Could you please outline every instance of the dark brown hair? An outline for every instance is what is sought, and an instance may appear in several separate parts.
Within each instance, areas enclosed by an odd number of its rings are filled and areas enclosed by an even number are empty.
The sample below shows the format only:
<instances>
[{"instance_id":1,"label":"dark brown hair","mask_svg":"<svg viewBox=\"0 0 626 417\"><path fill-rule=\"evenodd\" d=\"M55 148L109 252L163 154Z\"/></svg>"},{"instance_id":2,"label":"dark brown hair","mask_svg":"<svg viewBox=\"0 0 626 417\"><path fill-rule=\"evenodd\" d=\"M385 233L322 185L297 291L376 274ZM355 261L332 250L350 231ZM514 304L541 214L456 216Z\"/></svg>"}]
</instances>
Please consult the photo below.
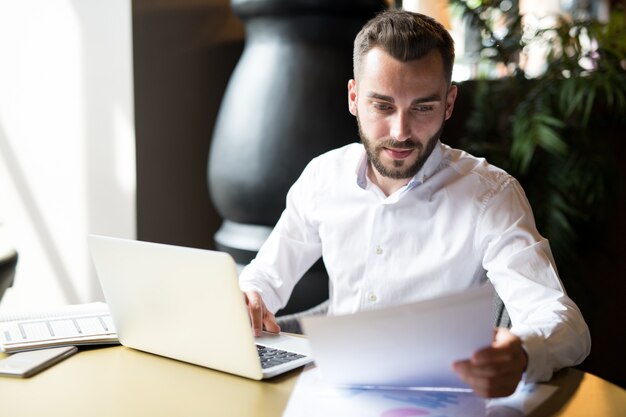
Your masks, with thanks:
<instances>
[{"instance_id":1,"label":"dark brown hair","mask_svg":"<svg viewBox=\"0 0 626 417\"><path fill-rule=\"evenodd\" d=\"M353 62L354 77L357 78L359 73L362 59L372 48L379 47L394 58L404 62L415 59L420 59L435 49L439 51L442 57L446 80L450 83L455 53L453 39L445 28L438 22L432 18L422 14L396 9L390 9L379 14L368 22L357 35L354 43Z\"/></svg>"}]
</instances>

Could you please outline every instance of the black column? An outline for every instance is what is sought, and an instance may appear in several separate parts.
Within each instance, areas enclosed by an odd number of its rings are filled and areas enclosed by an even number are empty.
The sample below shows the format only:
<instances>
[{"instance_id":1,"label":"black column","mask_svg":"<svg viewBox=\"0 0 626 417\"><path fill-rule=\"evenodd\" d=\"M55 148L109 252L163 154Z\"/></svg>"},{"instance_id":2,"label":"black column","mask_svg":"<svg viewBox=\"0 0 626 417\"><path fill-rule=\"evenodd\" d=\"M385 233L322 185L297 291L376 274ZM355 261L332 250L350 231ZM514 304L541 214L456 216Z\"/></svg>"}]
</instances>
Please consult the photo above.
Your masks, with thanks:
<instances>
[{"instance_id":1,"label":"black column","mask_svg":"<svg viewBox=\"0 0 626 417\"><path fill-rule=\"evenodd\" d=\"M246 264L252 259L278 219L284 207L287 190L312 158L326 151L358 140L356 121L348 112L347 83L352 76L352 50L354 37L366 21L387 5L383 0L231 0L233 10L246 26L246 41L243 53L231 77L221 106L213 136L208 168L208 182L213 203L225 221L215 236L216 247L232 254L240 265ZM318 263L305 277L294 293L293 300L284 312L295 311L314 305L328 296L328 286L322 264Z\"/></svg>"}]
</instances>

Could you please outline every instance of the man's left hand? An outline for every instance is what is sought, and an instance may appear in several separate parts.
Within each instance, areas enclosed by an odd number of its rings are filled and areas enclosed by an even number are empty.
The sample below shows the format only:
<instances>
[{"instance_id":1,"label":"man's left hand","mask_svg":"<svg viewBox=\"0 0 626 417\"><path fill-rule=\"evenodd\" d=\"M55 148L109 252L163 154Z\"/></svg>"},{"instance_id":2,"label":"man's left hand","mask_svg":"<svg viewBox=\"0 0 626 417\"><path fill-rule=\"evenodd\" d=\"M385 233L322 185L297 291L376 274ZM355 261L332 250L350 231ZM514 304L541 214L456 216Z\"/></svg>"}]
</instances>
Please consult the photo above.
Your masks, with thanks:
<instances>
[{"instance_id":1,"label":"man's left hand","mask_svg":"<svg viewBox=\"0 0 626 417\"><path fill-rule=\"evenodd\" d=\"M456 362L452 365L454 370L464 382L470 386L477 395L488 398L509 396L514 392L526 368L528 360L526 353L522 347L521 339L505 328L498 328L491 346L477 351L470 359Z\"/></svg>"}]
</instances>

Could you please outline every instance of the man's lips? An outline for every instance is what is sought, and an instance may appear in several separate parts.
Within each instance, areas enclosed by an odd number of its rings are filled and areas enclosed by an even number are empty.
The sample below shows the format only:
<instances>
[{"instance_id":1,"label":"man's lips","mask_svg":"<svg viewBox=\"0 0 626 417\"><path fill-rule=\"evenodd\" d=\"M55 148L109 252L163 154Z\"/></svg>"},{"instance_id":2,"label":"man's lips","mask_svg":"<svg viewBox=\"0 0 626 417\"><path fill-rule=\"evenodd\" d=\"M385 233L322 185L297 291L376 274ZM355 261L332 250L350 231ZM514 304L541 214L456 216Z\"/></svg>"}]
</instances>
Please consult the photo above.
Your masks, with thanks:
<instances>
[{"instance_id":1,"label":"man's lips","mask_svg":"<svg viewBox=\"0 0 626 417\"><path fill-rule=\"evenodd\" d=\"M400 149L384 148L384 151L392 158L397 160L400 159L404 159L408 157L414 150L414 148L408 149Z\"/></svg>"}]
</instances>

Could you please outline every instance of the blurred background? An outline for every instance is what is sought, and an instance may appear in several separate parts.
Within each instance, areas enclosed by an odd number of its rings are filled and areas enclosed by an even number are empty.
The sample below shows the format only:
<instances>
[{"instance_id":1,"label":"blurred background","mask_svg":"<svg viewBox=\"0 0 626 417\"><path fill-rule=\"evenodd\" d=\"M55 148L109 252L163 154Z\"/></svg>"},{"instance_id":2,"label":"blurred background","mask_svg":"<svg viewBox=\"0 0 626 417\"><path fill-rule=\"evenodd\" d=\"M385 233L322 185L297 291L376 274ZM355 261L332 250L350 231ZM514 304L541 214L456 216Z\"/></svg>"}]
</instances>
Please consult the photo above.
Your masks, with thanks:
<instances>
[{"instance_id":1,"label":"blurred background","mask_svg":"<svg viewBox=\"0 0 626 417\"><path fill-rule=\"evenodd\" d=\"M618 345L626 315L620 304L625 294L626 267L620 241L626 236L624 193L624 145L621 138L626 120L626 41L624 1L605 0L401 1L326 1L232 0L25 0L0 2L0 311L29 310L103 299L86 247L86 234L94 233L232 252L240 264L253 256L283 205L284 194L307 160L329 148L358 140L353 120L348 116L345 91L351 68L350 42L359 25L382 7L402 7L434 16L450 30L458 51L453 77L460 87L458 103L441 140L469 151L509 171L522 182L535 212L540 232L549 238L566 288L583 312L591 328L594 349L582 368L626 387L626 365ZM305 281L285 313L315 305L328 294L321 264L315 277ZM269 182L276 185L266 202L236 200ZM281 153L294 163L261 163L267 149ZM267 60L260 58L234 71L243 56L264 57L259 51L268 51ZM322 101L310 109L311 89L318 91ZM291 136L281 128L300 129ZM241 190L229 196L223 189ZM339 134L326 134L333 127Z\"/></svg>"}]
</instances>

